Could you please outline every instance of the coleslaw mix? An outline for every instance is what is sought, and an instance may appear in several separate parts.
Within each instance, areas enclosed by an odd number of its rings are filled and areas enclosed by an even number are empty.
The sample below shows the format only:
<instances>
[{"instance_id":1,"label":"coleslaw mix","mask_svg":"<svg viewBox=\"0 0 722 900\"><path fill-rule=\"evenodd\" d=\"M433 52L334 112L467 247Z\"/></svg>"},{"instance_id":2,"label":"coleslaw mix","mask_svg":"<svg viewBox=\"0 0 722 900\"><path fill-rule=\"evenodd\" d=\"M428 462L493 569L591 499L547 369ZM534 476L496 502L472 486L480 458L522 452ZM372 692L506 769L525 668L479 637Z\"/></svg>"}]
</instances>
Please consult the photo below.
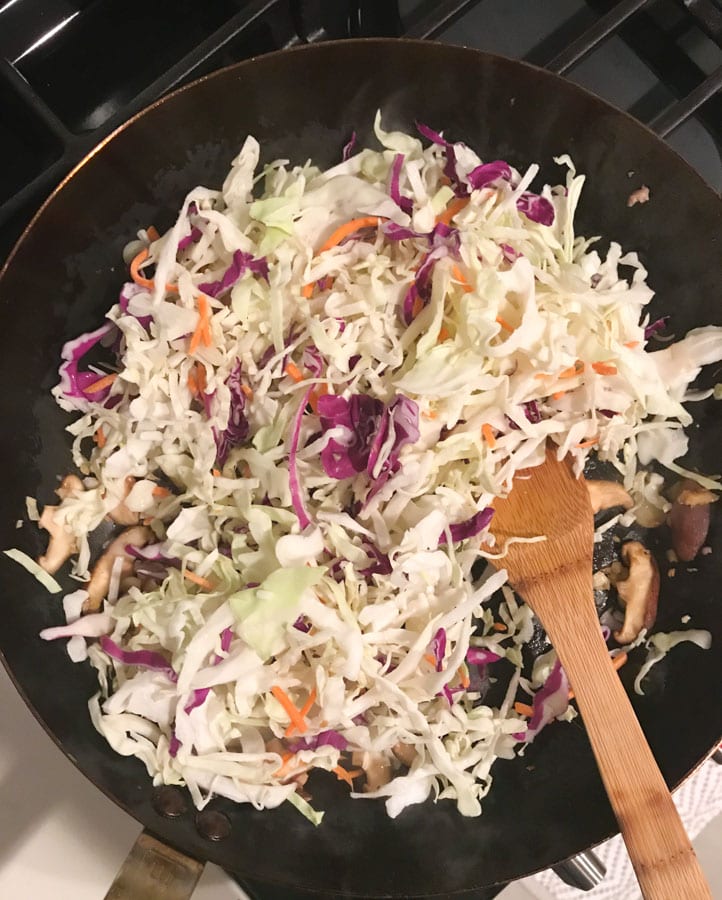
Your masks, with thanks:
<instances>
[{"instance_id":1,"label":"coleslaw mix","mask_svg":"<svg viewBox=\"0 0 722 900\"><path fill-rule=\"evenodd\" d=\"M646 308L653 296L640 260L613 242L603 259L591 239L575 234L573 219L584 181L567 155L558 158L565 184L532 192L538 165L520 173L503 161L482 162L472 149L419 125L419 136L383 130L379 114L374 129L382 150L344 148L343 161L329 170L277 160L259 169L259 144L248 136L221 189L194 188L165 235L143 230L127 255L132 277L98 329L66 344L55 398L72 413L73 459L82 478L51 514L70 542L75 577L87 582L92 560L87 536L110 514L122 507L126 526L100 576L63 599L68 625L43 632L45 638L66 637L74 660L88 659L98 672L99 692L89 703L93 722L115 751L141 759L155 783L186 784L199 808L215 793L265 809L290 800L316 824L321 818L301 790L310 770L325 769L349 784L354 799L384 798L389 816L430 797L453 800L463 816L479 816L496 758L513 758L550 720L572 716L566 679L552 650L525 675L521 651L534 629L532 613L506 588L504 570L471 577L478 557L504 554L487 532L493 499L509 490L516 471L541 463L549 440L581 470L591 452L612 463L640 508L664 508L660 478L637 468L655 459L678 474L692 418L683 405L702 366L722 359L722 327L700 328L659 350L649 344L665 321L651 322ZM485 685L504 666L513 673L500 705L485 703ZM110 368L90 367L86 355L100 344L113 358ZM488 601L501 588L504 600L494 616ZM717 481L690 473L701 484L718 489Z\"/></svg>"}]
</instances>

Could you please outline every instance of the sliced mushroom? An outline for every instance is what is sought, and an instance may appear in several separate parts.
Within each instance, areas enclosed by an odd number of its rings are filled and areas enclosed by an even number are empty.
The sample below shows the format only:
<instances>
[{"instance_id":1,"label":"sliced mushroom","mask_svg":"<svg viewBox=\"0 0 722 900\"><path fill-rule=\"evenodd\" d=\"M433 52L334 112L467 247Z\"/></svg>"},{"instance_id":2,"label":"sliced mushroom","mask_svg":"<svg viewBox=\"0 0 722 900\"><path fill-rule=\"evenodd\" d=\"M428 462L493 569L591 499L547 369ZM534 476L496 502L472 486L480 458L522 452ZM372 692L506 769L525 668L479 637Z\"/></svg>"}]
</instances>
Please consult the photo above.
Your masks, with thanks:
<instances>
[{"instance_id":1,"label":"sliced mushroom","mask_svg":"<svg viewBox=\"0 0 722 900\"><path fill-rule=\"evenodd\" d=\"M660 581L658 567L651 553L638 540L624 543L621 550L622 559L629 569L629 577L616 583L619 599L626 609L623 627L614 633L615 639L621 644L628 644L636 639L643 628L650 628L654 623L656 616Z\"/></svg>"},{"instance_id":2,"label":"sliced mushroom","mask_svg":"<svg viewBox=\"0 0 722 900\"><path fill-rule=\"evenodd\" d=\"M398 742L390 748L397 760L407 767L411 767L418 754L416 748L410 744L402 742Z\"/></svg>"},{"instance_id":3,"label":"sliced mushroom","mask_svg":"<svg viewBox=\"0 0 722 900\"><path fill-rule=\"evenodd\" d=\"M366 778L366 783L364 787L364 792L374 792L389 782L392 775L391 764L388 758L382 754L363 751L355 751L352 755L352 761L354 765L359 766L364 770Z\"/></svg>"},{"instance_id":4,"label":"sliced mushroom","mask_svg":"<svg viewBox=\"0 0 722 900\"><path fill-rule=\"evenodd\" d=\"M114 563L118 557L123 558L121 577L126 577L132 573L133 559L125 550L128 545L143 547L153 539L153 533L148 527L136 526L124 531L112 541L103 554L97 561L92 571L90 580L85 587L89 594L83 606L83 613L98 611L108 592Z\"/></svg>"},{"instance_id":5,"label":"sliced mushroom","mask_svg":"<svg viewBox=\"0 0 722 900\"><path fill-rule=\"evenodd\" d=\"M84 486L80 478L74 474L70 474L65 476L58 487L55 492L61 500L76 496L85 490Z\"/></svg>"},{"instance_id":6,"label":"sliced mushroom","mask_svg":"<svg viewBox=\"0 0 722 900\"><path fill-rule=\"evenodd\" d=\"M705 543L710 524L711 504L717 501L718 497L692 480L686 479L680 485L670 513L670 524L673 546L679 560L686 562L693 560Z\"/></svg>"},{"instance_id":7,"label":"sliced mushroom","mask_svg":"<svg viewBox=\"0 0 722 900\"><path fill-rule=\"evenodd\" d=\"M38 558L38 563L47 573L54 574L77 550L77 543L75 538L63 525L55 520L54 516L58 506L46 506L38 522L39 526L49 532L50 537L45 554Z\"/></svg>"},{"instance_id":8,"label":"sliced mushroom","mask_svg":"<svg viewBox=\"0 0 722 900\"><path fill-rule=\"evenodd\" d=\"M586 483L589 493L593 512L596 514L602 510L617 507L628 509L633 506L632 498L620 483L614 481L596 480L587 480Z\"/></svg>"},{"instance_id":9,"label":"sliced mushroom","mask_svg":"<svg viewBox=\"0 0 722 900\"><path fill-rule=\"evenodd\" d=\"M140 513L132 511L126 506L125 501L133 487L135 483L135 478L129 476L125 478L123 498L114 509L107 514L115 523L122 525L137 525L140 521Z\"/></svg>"}]
</instances>

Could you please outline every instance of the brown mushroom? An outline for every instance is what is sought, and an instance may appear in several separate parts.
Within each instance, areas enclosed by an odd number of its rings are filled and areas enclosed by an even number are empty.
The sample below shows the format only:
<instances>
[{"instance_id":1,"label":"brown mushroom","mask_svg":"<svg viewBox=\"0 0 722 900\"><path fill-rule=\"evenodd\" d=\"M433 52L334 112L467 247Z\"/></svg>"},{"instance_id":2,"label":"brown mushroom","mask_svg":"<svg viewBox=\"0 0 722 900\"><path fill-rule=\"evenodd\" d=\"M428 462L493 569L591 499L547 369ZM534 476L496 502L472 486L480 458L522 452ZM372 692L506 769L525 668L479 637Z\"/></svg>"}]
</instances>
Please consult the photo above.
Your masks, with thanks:
<instances>
[{"instance_id":1,"label":"brown mushroom","mask_svg":"<svg viewBox=\"0 0 722 900\"><path fill-rule=\"evenodd\" d=\"M633 504L632 498L620 483L614 481L596 480L587 480L586 484L589 492L592 510L595 514L603 510L615 507L631 508Z\"/></svg>"},{"instance_id":2,"label":"brown mushroom","mask_svg":"<svg viewBox=\"0 0 722 900\"><path fill-rule=\"evenodd\" d=\"M680 483L672 506L669 519L674 550L679 560L686 562L693 560L705 543L710 523L711 504L717 501L717 496L689 478Z\"/></svg>"},{"instance_id":3,"label":"brown mushroom","mask_svg":"<svg viewBox=\"0 0 722 900\"><path fill-rule=\"evenodd\" d=\"M402 742L398 742L391 747L392 752L398 761L410 768L418 754L416 748L410 744Z\"/></svg>"},{"instance_id":4,"label":"brown mushroom","mask_svg":"<svg viewBox=\"0 0 722 900\"><path fill-rule=\"evenodd\" d=\"M100 607L103 600L107 595L110 584L113 567L117 558L122 558L121 578L126 577L132 573L133 559L125 550L128 545L143 547L153 539L153 533L148 527L136 526L125 530L112 541L98 560L93 568L89 582L85 586L89 596L83 604L83 613L96 612Z\"/></svg>"},{"instance_id":5,"label":"brown mushroom","mask_svg":"<svg viewBox=\"0 0 722 900\"><path fill-rule=\"evenodd\" d=\"M85 490L84 486L80 478L74 474L70 474L65 476L58 487L55 492L61 500L76 496Z\"/></svg>"},{"instance_id":6,"label":"brown mushroom","mask_svg":"<svg viewBox=\"0 0 722 900\"><path fill-rule=\"evenodd\" d=\"M63 524L56 521L54 517L58 506L45 506L43 513L38 522L39 526L49 532L50 536L46 553L38 558L37 562L47 573L54 574L77 550L77 543L73 534L66 530Z\"/></svg>"},{"instance_id":7,"label":"brown mushroom","mask_svg":"<svg viewBox=\"0 0 722 900\"><path fill-rule=\"evenodd\" d=\"M117 524L129 526L136 525L140 522L140 513L132 511L126 506L125 501L129 494L135 484L135 477L127 476L124 483L123 498L107 515Z\"/></svg>"},{"instance_id":8,"label":"brown mushroom","mask_svg":"<svg viewBox=\"0 0 722 900\"><path fill-rule=\"evenodd\" d=\"M619 598L625 609L624 627L614 633L615 639L621 644L631 643L637 638L641 630L652 626L656 618L660 579L657 565L651 553L639 541L631 541L623 544L621 551L622 559L629 569L629 575L625 580L617 581L616 585Z\"/></svg>"},{"instance_id":9,"label":"brown mushroom","mask_svg":"<svg viewBox=\"0 0 722 900\"><path fill-rule=\"evenodd\" d=\"M365 751L354 751L352 755L352 764L359 766L365 771L366 781L363 791L367 792L374 792L389 782L392 774L390 761L384 754Z\"/></svg>"}]
</instances>

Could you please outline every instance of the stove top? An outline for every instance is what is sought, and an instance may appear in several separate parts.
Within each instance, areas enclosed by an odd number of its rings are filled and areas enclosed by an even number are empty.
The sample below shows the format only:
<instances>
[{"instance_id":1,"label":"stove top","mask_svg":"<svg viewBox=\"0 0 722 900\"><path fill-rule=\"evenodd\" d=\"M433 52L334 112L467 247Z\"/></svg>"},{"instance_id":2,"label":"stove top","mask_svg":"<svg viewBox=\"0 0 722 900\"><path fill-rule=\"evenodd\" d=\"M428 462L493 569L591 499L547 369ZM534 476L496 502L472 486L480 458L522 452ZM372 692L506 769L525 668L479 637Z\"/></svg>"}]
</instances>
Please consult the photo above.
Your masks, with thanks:
<instances>
[{"instance_id":1,"label":"stove top","mask_svg":"<svg viewBox=\"0 0 722 900\"><path fill-rule=\"evenodd\" d=\"M554 4L528 0L210 0L152 0L0 0L0 221L0 265L41 201L87 152L127 118L173 88L229 63L299 43L358 36L403 36L438 39L527 60L562 74L651 125L718 191L722 191L722 0L555 0ZM294 900L311 896L265 885L243 884L247 895L258 900ZM476 900L494 897L498 889L474 893Z\"/></svg>"}]
</instances>

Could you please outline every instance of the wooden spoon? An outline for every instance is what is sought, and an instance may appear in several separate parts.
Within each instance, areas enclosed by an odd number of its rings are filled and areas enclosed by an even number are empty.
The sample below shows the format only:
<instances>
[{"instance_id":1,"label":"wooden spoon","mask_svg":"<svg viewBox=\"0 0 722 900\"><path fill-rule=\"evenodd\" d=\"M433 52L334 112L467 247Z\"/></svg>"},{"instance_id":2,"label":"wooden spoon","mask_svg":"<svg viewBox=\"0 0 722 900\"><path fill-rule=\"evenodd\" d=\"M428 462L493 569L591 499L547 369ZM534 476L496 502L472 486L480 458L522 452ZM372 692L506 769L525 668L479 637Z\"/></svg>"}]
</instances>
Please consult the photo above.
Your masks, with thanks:
<instances>
[{"instance_id":1,"label":"wooden spoon","mask_svg":"<svg viewBox=\"0 0 722 900\"><path fill-rule=\"evenodd\" d=\"M545 628L572 685L612 808L615 813L643 894L647 900L695 900L712 896L668 789L648 745L626 693L609 659L592 596L593 515L584 478L575 478L568 459L558 463L555 452L548 449L545 464L518 473L509 496L494 502L495 513L490 528L500 547L511 537L547 536L545 542L509 544L505 557L492 562L499 568L507 568L510 585L530 604Z\"/></svg>"}]
</instances>

